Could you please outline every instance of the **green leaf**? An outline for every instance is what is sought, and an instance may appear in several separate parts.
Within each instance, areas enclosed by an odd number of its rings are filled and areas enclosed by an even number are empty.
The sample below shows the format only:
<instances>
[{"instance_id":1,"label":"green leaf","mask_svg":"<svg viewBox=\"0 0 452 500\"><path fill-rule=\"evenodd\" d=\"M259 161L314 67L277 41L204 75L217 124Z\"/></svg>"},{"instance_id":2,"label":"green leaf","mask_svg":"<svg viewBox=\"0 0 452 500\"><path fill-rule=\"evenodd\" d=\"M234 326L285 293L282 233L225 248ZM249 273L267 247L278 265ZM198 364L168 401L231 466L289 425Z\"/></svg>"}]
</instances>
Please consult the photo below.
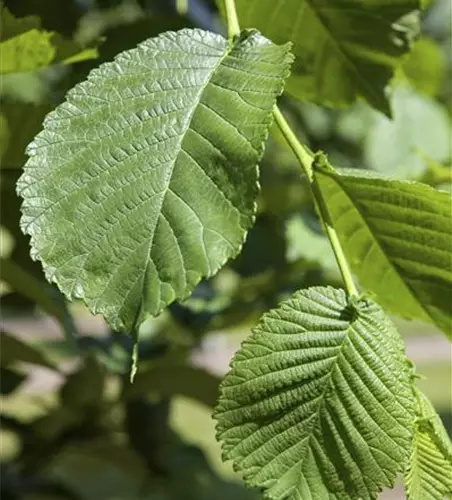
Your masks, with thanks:
<instances>
[{"instance_id":1,"label":"green leaf","mask_svg":"<svg viewBox=\"0 0 452 500\"><path fill-rule=\"evenodd\" d=\"M376 116L365 142L365 156L367 165L371 168L394 177L409 178L415 178L423 173L427 164L425 157L441 162L445 160L450 156L451 132L451 122L446 110L436 101L426 96L419 94L408 88L399 88L394 93L391 99L393 114L393 121L381 115Z\"/></svg>"},{"instance_id":2,"label":"green leaf","mask_svg":"<svg viewBox=\"0 0 452 500\"><path fill-rule=\"evenodd\" d=\"M393 484L398 471L404 468L408 457L414 419L414 399L410 384L410 373L399 334L382 309L367 298L350 303L343 290L319 287L300 291L278 308L266 314L235 356L229 372L220 386L220 396L216 412L218 438L222 441L224 458L232 459L236 469L243 472L246 484L263 489L265 498L291 500L309 498L320 500L374 499L382 488Z\"/></svg>"},{"instance_id":3,"label":"green leaf","mask_svg":"<svg viewBox=\"0 0 452 500\"><path fill-rule=\"evenodd\" d=\"M0 343L1 347L0 352L0 365L3 367L9 366L14 363L19 362L23 362L43 366L52 369L56 369L53 364L39 348L28 344L11 335L1 331L0 336Z\"/></svg>"},{"instance_id":4,"label":"green leaf","mask_svg":"<svg viewBox=\"0 0 452 500\"><path fill-rule=\"evenodd\" d=\"M45 312L58 320L65 334L66 338L71 344L76 343L74 339L76 330L72 317L68 310L63 297L59 294L57 289L53 288L43 281L41 282L30 273L12 260L8 259L0 259L0 278L8 284L13 290L30 299Z\"/></svg>"},{"instance_id":5,"label":"green leaf","mask_svg":"<svg viewBox=\"0 0 452 500\"><path fill-rule=\"evenodd\" d=\"M176 33L167 33L145 42L92 72L87 80L70 91L66 101L47 117L43 131L28 148L30 158L18 183L18 192L23 198L21 229L32 236L33 256L43 261L47 279L55 281L68 297L83 297L92 312L101 313L115 330L129 331L151 315L157 315L169 302L187 297L202 277L213 275L229 258L237 254L254 217L257 188L257 163L261 157L276 97L281 93L291 59L288 46L275 46L256 32L245 32L231 44L221 36L199 30L183 30Z\"/></svg>"},{"instance_id":6,"label":"green leaf","mask_svg":"<svg viewBox=\"0 0 452 500\"><path fill-rule=\"evenodd\" d=\"M367 171L342 169L338 171L322 169L317 172L318 181L346 256L361 285L378 296L379 303L390 311L408 318L416 317L436 323L448 336L452 337L451 305L452 277L451 258L452 236L451 199L449 194L417 182L392 180Z\"/></svg>"},{"instance_id":7,"label":"green leaf","mask_svg":"<svg viewBox=\"0 0 452 500\"><path fill-rule=\"evenodd\" d=\"M37 70L56 62L71 64L75 62L96 58L98 54L95 47L84 48L74 41L64 39L61 35L41 29L39 17L31 16L17 19L10 13L3 3L0 7L0 29L1 37L0 48L2 56L0 60L0 74L18 73Z\"/></svg>"},{"instance_id":8,"label":"green leaf","mask_svg":"<svg viewBox=\"0 0 452 500\"><path fill-rule=\"evenodd\" d=\"M418 417L415 427L415 432L410 461L404 478L408 500L442 500L446 494L452 495L452 445L439 416L426 396L415 388L418 400Z\"/></svg>"},{"instance_id":9,"label":"green leaf","mask_svg":"<svg viewBox=\"0 0 452 500\"><path fill-rule=\"evenodd\" d=\"M411 28L402 22L402 17L419 8L419 0L337 0L331 3L320 0L236 0L240 24L245 27L255 27L277 43L293 41L296 60L286 90L299 99L333 106L350 104L358 97L363 97L373 106L389 114L389 108L384 91L401 57L408 49Z\"/></svg>"}]
</instances>

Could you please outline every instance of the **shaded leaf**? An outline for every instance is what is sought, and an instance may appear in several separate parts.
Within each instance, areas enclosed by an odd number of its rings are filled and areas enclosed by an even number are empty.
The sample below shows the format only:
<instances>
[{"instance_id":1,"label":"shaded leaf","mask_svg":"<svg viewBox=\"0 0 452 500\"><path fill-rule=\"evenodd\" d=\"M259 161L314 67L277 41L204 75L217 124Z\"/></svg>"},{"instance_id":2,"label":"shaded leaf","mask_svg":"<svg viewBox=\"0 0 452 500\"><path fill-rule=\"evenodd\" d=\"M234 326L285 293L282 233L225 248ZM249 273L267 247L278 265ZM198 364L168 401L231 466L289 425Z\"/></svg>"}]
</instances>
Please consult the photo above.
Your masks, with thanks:
<instances>
[{"instance_id":1,"label":"shaded leaf","mask_svg":"<svg viewBox=\"0 0 452 500\"><path fill-rule=\"evenodd\" d=\"M3 101L1 109L4 117L7 123L9 136L14 138L14 140L10 140L3 151L2 150L0 165L2 169L21 169L24 165L26 161L25 151L26 147L41 129L45 115L54 107L48 104L35 105L14 101Z\"/></svg>"},{"instance_id":2,"label":"shaded leaf","mask_svg":"<svg viewBox=\"0 0 452 500\"><path fill-rule=\"evenodd\" d=\"M27 344L16 337L1 331L0 336L0 365L5 367L17 362L23 362L43 366L52 369L56 369L52 362L48 360L44 352L40 349L32 345Z\"/></svg>"},{"instance_id":3,"label":"shaded leaf","mask_svg":"<svg viewBox=\"0 0 452 500\"><path fill-rule=\"evenodd\" d=\"M410 461L404 477L408 500L442 500L446 494L452 495L452 444L440 419L428 398L415 388L418 400L418 413Z\"/></svg>"},{"instance_id":4,"label":"shaded leaf","mask_svg":"<svg viewBox=\"0 0 452 500\"><path fill-rule=\"evenodd\" d=\"M364 98L373 106L389 115L389 109L384 90L399 62L399 57L408 50L409 40L412 36L412 27L402 18L419 8L419 0L337 0L333 3L321 0L236 0L241 26L256 28L277 43L293 41L296 60L286 90L299 99L335 106L349 104L359 97Z\"/></svg>"},{"instance_id":5,"label":"shaded leaf","mask_svg":"<svg viewBox=\"0 0 452 500\"><path fill-rule=\"evenodd\" d=\"M33 256L43 261L47 279L55 281L68 297L83 297L93 313L102 313L114 329L129 331L150 315L156 315L175 299L187 297L203 276L211 276L231 257L237 254L254 217L257 188L257 163L262 153L276 97L281 93L291 57L286 46L279 48L255 32L245 32L231 44L220 36L198 30L183 30L151 39L91 73L87 81L77 86L69 93L66 101L47 117L44 130L29 147L30 158L18 183L18 191L23 198L22 230L32 236Z\"/></svg>"},{"instance_id":6,"label":"shaded leaf","mask_svg":"<svg viewBox=\"0 0 452 500\"><path fill-rule=\"evenodd\" d=\"M392 486L397 474L407 462L414 418L414 400L410 384L410 374L399 334L382 309L367 298L350 303L343 290L319 287L300 291L278 308L266 314L234 357L230 370L221 385L219 402L214 415L218 422L217 430L225 459L232 459L236 469L242 472L247 485L261 488L268 499L288 499L312 498L317 500L375 498L383 487Z\"/></svg>"},{"instance_id":7,"label":"shaded leaf","mask_svg":"<svg viewBox=\"0 0 452 500\"><path fill-rule=\"evenodd\" d=\"M217 377L202 369L180 363L173 363L166 361L153 364L149 369L139 371L134 379L134 383L126 388L126 396L130 398L157 393L164 397L170 397L176 395L182 395L200 402L208 406L214 406L218 395L218 388L220 380Z\"/></svg>"},{"instance_id":8,"label":"shaded leaf","mask_svg":"<svg viewBox=\"0 0 452 500\"><path fill-rule=\"evenodd\" d=\"M448 336L452 336L451 306L452 300L452 274L451 261L452 235L451 198L448 193L439 191L421 183L392 180L367 171L342 169L336 172L330 169L320 169L317 173L317 178L333 221L348 260L363 287L377 295L379 303L390 311L408 318L416 317L436 323Z\"/></svg>"}]
</instances>

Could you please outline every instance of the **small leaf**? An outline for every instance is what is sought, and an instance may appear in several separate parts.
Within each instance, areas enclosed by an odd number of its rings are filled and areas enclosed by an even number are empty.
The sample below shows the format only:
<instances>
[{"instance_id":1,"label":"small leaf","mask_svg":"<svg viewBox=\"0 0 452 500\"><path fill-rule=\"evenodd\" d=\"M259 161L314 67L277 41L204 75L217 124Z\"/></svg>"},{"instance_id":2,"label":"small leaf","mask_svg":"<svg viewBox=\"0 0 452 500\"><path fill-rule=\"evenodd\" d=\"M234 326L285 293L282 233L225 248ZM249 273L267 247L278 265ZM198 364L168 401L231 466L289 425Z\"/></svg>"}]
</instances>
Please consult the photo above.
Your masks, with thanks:
<instances>
[{"instance_id":1,"label":"small leaf","mask_svg":"<svg viewBox=\"0 0 452 500\"><path fill-rule=\"evenodd\" d=\"M43 366L51 369L55 369L54 365L39 348L28 344L13 336L4 332L0 332L0 343L1 347L0 352L0 365L3 367L9 366L17 362L23 362Z\"/></svg>"},{"instance_id":2,"label":"small leaf","mask_svg":"<svg viewBox=\"0 0 452 500\"><path fill-rule=\"evenodd\" d=\"M384 91L402 55L408 50L412 29L401 19L419 8L419 0L387 0L383 1L365 0L336 0L332 3L321 0L236 0L240 24L245 27L255 27L277 43L293 41L296 60L286 90L298 99L335 106L350 104L358 97L363 97L373 106L389 115L389 108Z\"/></svg>"},{"instance_id":3,"label":"small leaf","mask_svg":"<svg viewBox=\"0 0 452 500\"><path fill-rule=\"evenodd\" d=\"M405 483L407 494L409 500L442 500L445 495L452 495L452 444L440 419L428 398L415 388L418 400L418 418L416 424L411 456L405 476Z\"/></svg>"},{"instance_id":4,"label":"small leaf","mask_svg":"<svg viewBox=\"0 0 452 500\"><path fill-rule=\"evenodd\" d=\"M232 459L236 469L243 472L247 485L261 488L268 499L302 499L329 500L374 499L383 487L393 485L397 472L404 468L408 457L414 419L414 399L410 384L410 373L399 334L382 309L370 300L364 299L351 303L342 290L318 287L300 291L278 308L265 315L235 356L229 372L220 386L220 396L216 412L218 437L222 442L224 459Z\"/></svg>"},{"instance_id":5,"label":"small leaf","mask_svg":"<svg viewBox=\"0 0 452 500\"><path fill-rule=\"evenodd\" d=\"M71 64L75 62L96 58L98 54L95 47L84 48L74 41L65 39L59 34L41 29L39 17L32 16L16 19L2 3L0 7L0 31L1 35L0 48L2 56L0 60L0 74L18 73L37 70L56 62Z\"/></svg>"},{"instance_id":6,"label":"small leaf","mask_svg":"<svg viewBox=\"0 0 452 500\"><path fill-rule=\"evenodd\" d=\"M199 30L183 30L176 33L167 33L145 42L92 72L87 80L70 91L66 101L47 117L43 131L28 148L30 158L18 183L18 191L23 199L21 229L32 236L33 256L43 261L47 279L55 282L68 297L83 297L93 313L102 313L113 329L129 332L150 315L157 315L169 303L188 296L202 277L211 276L231 257L237 254L254 217L257 188L257 166L272 118L271 114L276 98L282 91L291 58L288 46L278 47L255 32L245 32L232 43L217 35Z\"/></svg>"},{"instance_id":7,"label":"small leaf","mask_svg":"<svg viewBox=\"0 0 452 500\"><path fill-rule=\"evenodd\" d=\"M337 171L324 169L317 172L318 181L346 256L363 287L377 295L380 304L392 312L408 318L414 317L433 322L452 338L451 303L452 277L451 258L452 238L451 195L417 182L392 180L367 171L342 169Z\"/></svg>"}]
</instances>

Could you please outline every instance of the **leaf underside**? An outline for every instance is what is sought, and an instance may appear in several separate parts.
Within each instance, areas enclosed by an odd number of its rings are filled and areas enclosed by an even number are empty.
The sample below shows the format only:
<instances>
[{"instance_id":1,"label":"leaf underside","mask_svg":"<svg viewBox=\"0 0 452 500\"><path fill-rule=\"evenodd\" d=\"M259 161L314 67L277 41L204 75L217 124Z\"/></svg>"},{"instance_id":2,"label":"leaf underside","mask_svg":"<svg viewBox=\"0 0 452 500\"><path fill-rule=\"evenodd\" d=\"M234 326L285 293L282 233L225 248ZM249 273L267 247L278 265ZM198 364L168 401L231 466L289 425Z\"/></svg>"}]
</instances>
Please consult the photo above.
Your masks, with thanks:
<instances>
[{"instance_id":1,"label":"leaf underside","mask_svg":"<svg viewBox=\"0 0 452 500\"><path fill-rule=\"evenodd\" d=\"M288 46L276 46L255 32L245 32L231 44L221 36L199 30L183 30L176 33L170 32L149 40L93 71L86 80L68 93L67 100L46 118L43 130L28 148L30 158L18 183L18 192L23 198L21 228L32 237L32 255L42 261L48 280L55 281L67 297L82 297L93 313L102 313L113 329L129 331L150 315L157 315L166 305L179 298L186 298L201 278L211 276L231 257L237 254L253 221L257 191L257 162L261 157L275 99L282 91L291 60Z\"/></svg>"},{"instance_id":2,"label":"leaf underside","mask_svg":"<svg viewBox=\"0 0 452 500\"><path fill-rule=\"evenodd\" d=\"M362 286L376 294L381 305L394 313L410 318L414 317L433 322L452 338L451 306L452 302L452 220L451 213L452 199L449 193L436 190L424 184L408 181L398 181L364 171L344 170L334 171L319 171L317 177L333 221L347 257Z\"/></svg>"},{"instance_id":3,"label":"leaf underside","mask_svg":"<svg viewBox=\"0 0 452 500\"><path fill-rule=\"evenodd\" d=\"M452 445L441 421L430 402L421 392L417 391L419 403L418 412L418 418L415 428L412 453L405 476L406 491L409 500L442 500L446 494L452 496Z\"/></svg>"},{"instance_id":4,"label":"leaf underside","mask_svg":"<svg viewBox=\"0 0 452 500\"><path fill-rule=\"evenodd\" d=\"M381 308L374 303L365 299L350 304L343 290L319 287L300 291L278 308L266 314L235 356L229 372L220 387L220 397L215 413L218 437L222 442L223 458L232 459L236 470L241 471L247 484L262 489L266 498L274 500L374 499L382 488L393 484L398 471L404 468L411 444L414 415L414 400L410 385L410 376L400 336Z\"/></svg>"},{"instance_id":5,"label":"leaf underside","mask_svg":"<svg viewBox=\"0 0 452 500\"><path fill-rule=\"evenodd\" d=\"M240 22L243 27L254 27L279 44L289 40L295 44L293 50L296 58L286 90L297 98L333 106L350 104L358 97L363 97L373 106L389 115L389 109L384 90L399 63L399 59L409 48L410 29L400 22L402 17L419 8L419 0L387 0L381 1L359 0L337 0L330 2L323 0L236 0Z\"/></svg>"}]
</instances>

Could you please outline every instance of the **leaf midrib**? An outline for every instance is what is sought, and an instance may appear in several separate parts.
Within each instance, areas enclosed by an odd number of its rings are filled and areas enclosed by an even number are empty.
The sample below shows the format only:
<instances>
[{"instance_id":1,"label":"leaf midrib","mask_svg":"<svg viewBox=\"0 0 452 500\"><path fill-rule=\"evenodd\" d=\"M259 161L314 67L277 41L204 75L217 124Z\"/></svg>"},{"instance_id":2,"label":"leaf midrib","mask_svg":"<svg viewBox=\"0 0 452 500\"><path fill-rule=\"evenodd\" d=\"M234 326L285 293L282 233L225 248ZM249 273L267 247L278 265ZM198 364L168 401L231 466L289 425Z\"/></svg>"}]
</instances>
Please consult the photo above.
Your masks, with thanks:
<instances>
[{"instance_id":1,"label":"leaf midrib","mask_svg":"<svg viewBox=\"0 0 452 500\"><path fill-rule=\"evenodd\" d=\"M157 212L160 214L166 197L171 184L175 166L183 150L182 145L186 135L191 126L195 114L202 100L204 94L212 79L216 72L223 62L228 56L235 46L235 42L229 42L223 55L220 57L207 78L205 83L200 89L199 96L187 120L187 125L180 135L180 140L178 146L178 152L172 163L171 172L169 176L167 185L161 197L161 202ZM158 222L158 218L150 239L143 274L143 282L141 288L140 299L137 305L137 309L132 328L135 329L140 317L142 310L145 290L147 285L148 267L151 259L151 255Z\"/></svg>"},{"instance_id":2,"label":"leaf midrib","mask_svg":"<svg viewBox=\"0 0 452 500\"><path fill-rule=\"evenodd\" d=\"M319 401L316 411L307 418L306 421L311 421L309 429L307 432L305 450L304 456L289 469L284 473L284 477L297 467L300 467L300 471L302 471L303 464L310 449L312 449L312 441L317 439L314 432L315 429L321 419L321 413L325 407L325 395L332 385L332 379L338 367L339 358L343 356L343 352L350 341L350 336L353 331L353 322L352 320L344 331L342 340L330 367L329 373L324 376L325 380L325 385L320 395L316 397ZM278 459L279 455L278 455L265 465L268 466L273 461ZM313 454L315 462L317 462L314 454ZM294 446L298 444L294 442Z\"/></svg>"}]
</instances>

